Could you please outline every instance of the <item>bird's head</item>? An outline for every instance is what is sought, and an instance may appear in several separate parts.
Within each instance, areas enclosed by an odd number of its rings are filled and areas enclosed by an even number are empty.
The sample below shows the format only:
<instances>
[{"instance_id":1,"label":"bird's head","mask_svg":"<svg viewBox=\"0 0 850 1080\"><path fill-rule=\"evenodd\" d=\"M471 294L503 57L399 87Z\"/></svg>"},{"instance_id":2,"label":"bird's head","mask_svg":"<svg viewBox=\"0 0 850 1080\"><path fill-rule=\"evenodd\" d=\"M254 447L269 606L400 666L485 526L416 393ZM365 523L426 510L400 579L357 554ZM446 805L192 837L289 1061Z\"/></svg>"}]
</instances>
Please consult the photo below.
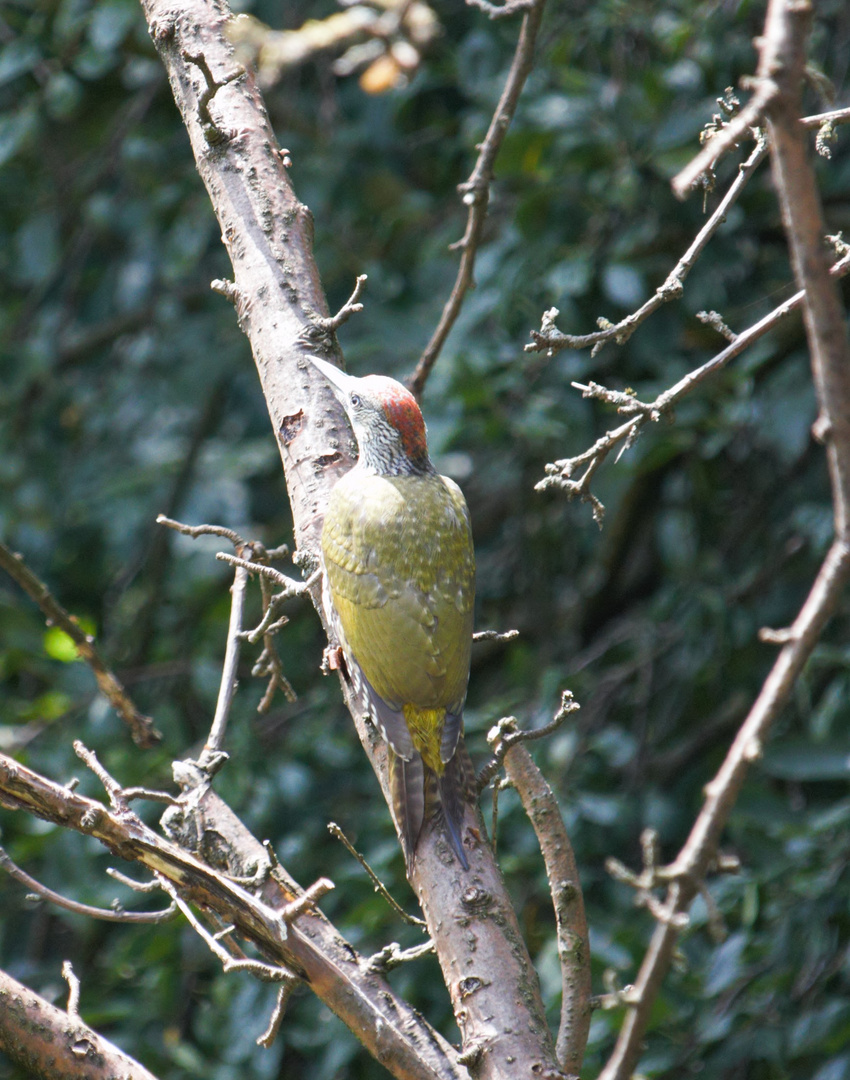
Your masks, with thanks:
<instances>
[{"instance_id":1,"label":"bird's head","mask_svg":"<svg viewBox=\"0 0 850 1080\"><path fill-rule=\"evenodd\" d=\"M434 471L428 455L425 423L415 398L402 384L389 377L374 375L359 378L348 375L332 365L317 358L311 358L311 362L325 375L348 416L358 443L360 466L381 475L394 475Z\"/></svg>"}]
</instances>

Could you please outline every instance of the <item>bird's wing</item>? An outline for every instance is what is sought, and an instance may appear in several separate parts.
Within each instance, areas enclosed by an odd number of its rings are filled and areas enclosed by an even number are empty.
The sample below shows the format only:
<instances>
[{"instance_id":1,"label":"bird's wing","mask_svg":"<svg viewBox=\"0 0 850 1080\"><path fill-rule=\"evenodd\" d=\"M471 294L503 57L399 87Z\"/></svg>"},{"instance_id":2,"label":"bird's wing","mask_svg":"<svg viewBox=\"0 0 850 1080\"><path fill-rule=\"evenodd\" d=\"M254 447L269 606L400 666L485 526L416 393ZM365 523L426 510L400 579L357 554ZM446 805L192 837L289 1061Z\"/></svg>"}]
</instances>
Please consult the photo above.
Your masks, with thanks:
<instances>
[{"instance_id":1,"label":"bird's wing","mask_svg":"<svg viewBox=\"0 0 850 1080\"><path fill-rule=\"evenodd\" d=\"M468 676L474 593L474 560L468 514L458 487L442 478L357 476L349 482L350 472L333 489L322 535L322 546L327 582L345 649L385 708L374 710L389 742L402 757L409 757L402 706L409 703L424 708L445 708L448 714L439 750L441 758L457 744Z\"/></svg>"}]
</instances>

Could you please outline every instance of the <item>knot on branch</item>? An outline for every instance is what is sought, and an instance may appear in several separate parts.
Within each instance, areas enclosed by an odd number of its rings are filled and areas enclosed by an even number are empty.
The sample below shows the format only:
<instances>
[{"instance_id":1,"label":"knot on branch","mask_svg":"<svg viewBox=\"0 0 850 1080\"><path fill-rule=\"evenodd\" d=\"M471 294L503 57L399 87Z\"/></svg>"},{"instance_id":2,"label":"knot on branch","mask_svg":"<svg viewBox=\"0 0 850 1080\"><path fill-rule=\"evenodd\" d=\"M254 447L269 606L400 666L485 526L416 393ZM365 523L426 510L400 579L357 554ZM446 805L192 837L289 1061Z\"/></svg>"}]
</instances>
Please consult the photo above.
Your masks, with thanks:
<instances>
[{"instance_id":1,"label":"knot on branch","mask_svg":"<svg viewBox=\"0 0 850 1080\"><path fill-rule=\"evenodd\" d=\"M245 75L245 71L241 67L223 77L220 81L216 80L203 53L194 53L185 48L181 54L184 60L198 68L205 80L205 88L198 97L197 108L205 139L211 147L215 147L234 137L234 133L220 127L210 113L209 106L213 98L219 90Z\"/></svg>"}]
</instances>

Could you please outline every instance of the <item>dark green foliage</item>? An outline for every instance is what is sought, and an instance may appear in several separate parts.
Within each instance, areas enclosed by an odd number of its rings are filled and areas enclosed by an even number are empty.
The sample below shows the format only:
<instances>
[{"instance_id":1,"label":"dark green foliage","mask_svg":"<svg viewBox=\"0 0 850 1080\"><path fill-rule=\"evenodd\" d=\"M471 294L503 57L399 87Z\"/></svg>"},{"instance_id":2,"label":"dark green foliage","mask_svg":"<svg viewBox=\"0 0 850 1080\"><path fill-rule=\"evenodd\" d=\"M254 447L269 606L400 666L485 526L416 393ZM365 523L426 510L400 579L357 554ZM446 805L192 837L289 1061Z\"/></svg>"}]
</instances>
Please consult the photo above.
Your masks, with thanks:
<instances>
[{"instance_id":1,"label":"dark green foliage","mask_svg":"<svg viewBox=\"0 0 850 1080\"><path fill-rule=\"evenodd\" d=\"M824 453L808 437L815 407L801 322L793 318L683 403L674 422L652 425L620 462L605 464L595 485L609 512L601 534L586 507L532 491L547 461L581 452L617 418L569 387L587 378L649 398L719 350L723 341L694 314L712 307L740 331L792 293L788 260L766 164L704 254L680 302L663 309L623 347L544 358L521 351L544 308L558 306L562 330L581 334L625 315L661 284L704 220L699 196L677 205L667 181L689 159L722 91L751 69L762 4L603 2L549 10L539 59L500 158L477 280L424 397L436 463L462 483L472 511L478 555L478 627L521 628L516 644L476 647L467 716L470 751L483 762L486 730L507 712L529 727L549 720L566 685L583 705L571 726L534 751L561 798L589 903L596 991L607 967L632 980L653 924L602 866L610 854L636 867L642 828L658 828L665 859L679 850L710 778L776 654L755 633L793 619L832 534ZM160 533L155 514L223 523L276 545L292 530L278 459L247 344L209 280L228 273L218 230L135 0L8 3L0 21L0 379L0 531L77 615L89 621L140 705L166 734L162 749L141 754L16 586L0 580L0 746L59 780L78 775L86 792L98 791L70 749L82 737L122 782L168 785L172 758L197 751L214 708L228 609L228 572L212 557L219 545ZM850 1076L848 614L845 604L817 650L736 808L723 844L742 858L742 874L710 882L730 935L713 944L702 899L656 1007L641 1071L649 1076L840 1080ZM267 96L280 140L292 152L294 185L316 216L316 254L333 308L349 296L356 273L368 272L367 309L342 331L351 371L408 374L427 340L453 278L465 214L454 189L468 174L507 70L517 28L456 4L436 8L445 30L408 88L370 99L350 80L335 81L327 57L290 76ZM0 875L0 964L50 998L64 997L60 962L70 957L83 980L83 1016L164 1078L376 1078L384 1072L309 994L295 998L274 1050L257 1049L274 991L220 969L186 924L116 928L24 902L24 889ZM325 825L336 819L406 906L413 904L386 809L331 681L320 679L321 632L305 604L278 638L285 669L301 698L258 719L249 648L218 790L304 884L327 874L339 888L321 904L360 950L419 939L393 917ZM2 811L2 842L16 861L53 888L93 904L141 903L102 873L112 861L87 840ZM560 989L551 908L536 842L512 792L502 796L498 846L556 1023ZM836 0L821 4L812 60L842 87L850 51L848 7ZM436 963L428 959L392 979L437 1026L456 1038ZM832 162L818 165L830 231L850 226L848 135L840 131ZM595 1014L585 1075L595 1076L620 1022L620 1011ZM287 5L287 26L334 10L331 5ZM710 209L735 171L733 158L722 166ZM256 14L274 20L278 5L256 5ZM827 107L810 91L810 112ZM0 1061L0 1078L21 1075Z\"/></svg>"}]
</instances>

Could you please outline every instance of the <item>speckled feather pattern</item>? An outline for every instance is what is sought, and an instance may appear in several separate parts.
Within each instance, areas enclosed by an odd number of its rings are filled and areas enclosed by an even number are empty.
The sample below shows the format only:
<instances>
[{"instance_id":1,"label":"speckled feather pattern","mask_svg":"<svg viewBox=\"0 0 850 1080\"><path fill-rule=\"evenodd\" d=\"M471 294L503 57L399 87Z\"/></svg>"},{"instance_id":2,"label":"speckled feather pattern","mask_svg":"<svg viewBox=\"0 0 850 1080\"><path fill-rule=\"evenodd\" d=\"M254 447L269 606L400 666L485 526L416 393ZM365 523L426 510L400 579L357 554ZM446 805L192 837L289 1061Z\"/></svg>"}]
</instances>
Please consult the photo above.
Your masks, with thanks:
<instances>
[{"instance_id":1,"label":"speckled feather pattern","mask_svg":"<svg viewBox=\"0 0 850 1080\"><path fill-rule=\"evenodd\" d=\"M418 732L413 742L429 764L444 761L454 752L468 680L474 599L474 556L467 508L461 492L451 480L434 474L407 476L377 476L355 467L333 488L321 538L327 582L346 654L355 658L372 689L394 711L401 712L406 704L425 710L445 710L449 724L458 730L445 732L447 745L442 745L442 722L428 734ZM404 757L408 756L405 745L394 747ZM392 730L384 734L393 743Z\"/></svg>"},{"instance_id":2,"label":"speckled feather pattern","mask_svg":"<svg viewBox=\"0 0 850 1080\"><path fill-rule=\"evenodd\" d=\"M468 758L462 743L462 714L468 680L473 623L474 557L469 516L463 496L454 482L437 474L428 456L425 424L416 401L404 386L382 375L353 379L325 362L316 360L346 409L358 441L358 463L332 490L322 532L324 602L345 657L354 692L389 744L388 764L392 808L401 836L409 873L413 868L418 840L425 821L441 818L449 841L464 870L469 866L462 832L466 804L470 799Z\"/></svg>"}]
</instances>

